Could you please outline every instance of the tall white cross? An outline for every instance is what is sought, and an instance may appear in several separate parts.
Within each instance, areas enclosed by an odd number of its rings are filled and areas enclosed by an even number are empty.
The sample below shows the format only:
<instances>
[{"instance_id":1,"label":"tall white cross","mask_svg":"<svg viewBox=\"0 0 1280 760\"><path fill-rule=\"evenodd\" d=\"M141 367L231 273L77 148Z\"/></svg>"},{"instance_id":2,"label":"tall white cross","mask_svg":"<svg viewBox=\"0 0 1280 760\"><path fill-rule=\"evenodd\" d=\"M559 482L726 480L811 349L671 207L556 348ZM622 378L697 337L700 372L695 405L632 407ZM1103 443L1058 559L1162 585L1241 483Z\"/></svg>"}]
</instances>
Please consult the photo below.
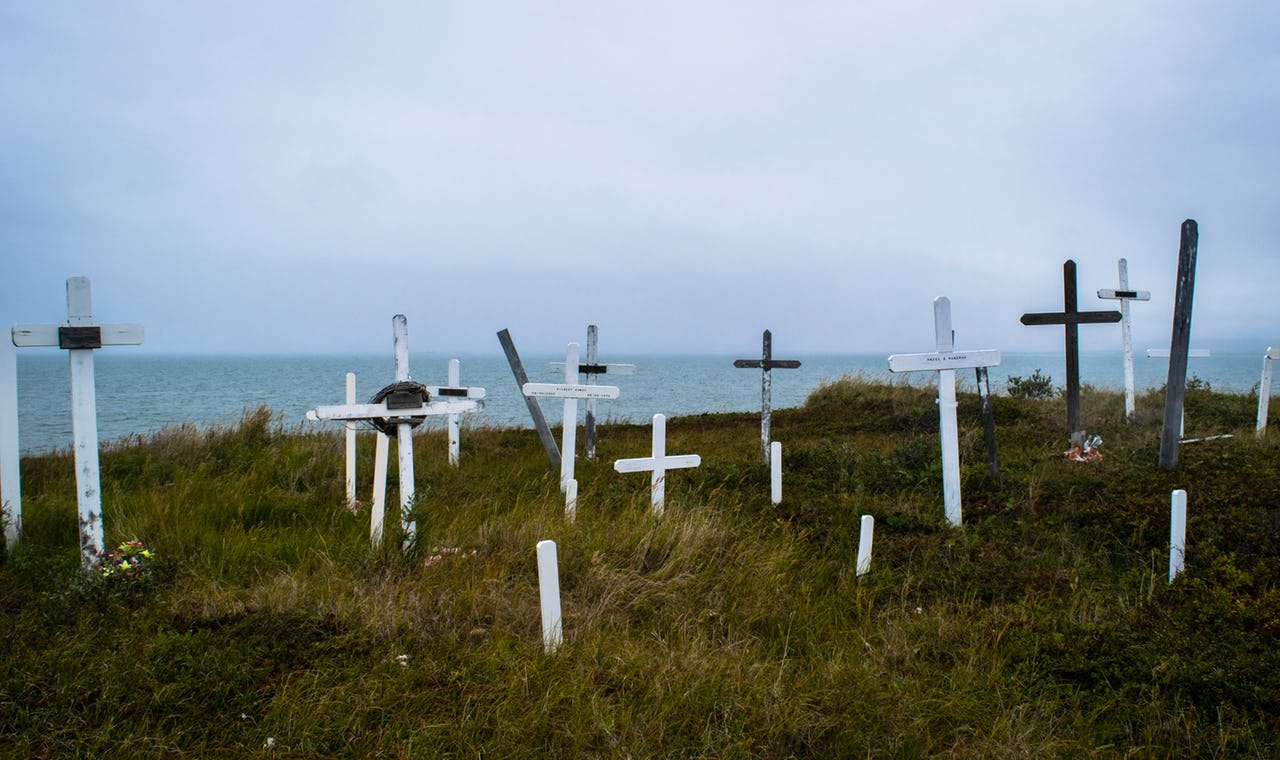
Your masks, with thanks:
<instances>
[{"instance_id":1,"label":"tall white cross","mask_svg":"<svg viewBox=\"0 0 1280 760\"><path fill-rule=\"evenodd\" d=\"M938 397L945 515L950 524L959 527L962 522L962 514L954 369L996 366L1000 363L1000 351L992 349L958 352L954 350L954 333L952 329L950 303L946 296L934 298L934 309L937 352L893 355L888 358L888 367L891 372L938 371Z\"/></svg>"},{"instance_id":2,"label":"tall white cross","mask_svg":"<svg viewBox=\"0 0 1280 760\"><path fill-rule=\"evenodd\" d=\"M616 386L586 385L578 383L579 367L579 344L568 343L565 362L565 382L561 384L539 383L526 383L521 387L524 396L537 398L544 397L564 399L562 433L560 490L567 493L570 481L574 480L574 462L576 451L577 405L578 399L617 399L621 393Z\"/></svg>"},{"instance_id":3,"label":"tall white cross","mask_svg":"<svg viewBox=\"0 0 1280 760\"><path fill-rule=\"evenodd\" d=\"M68 324L19 324L12 328L12 341L15 346L57 346L69 352L73 434L82 565L86 570L95 567L103 550L102 511L93 358L93 351L106 345L140 345L143 341L143 326L138 324L93 324L90 282L86 277L73 277L66 280ZM20 499L15 505L16 519L20 523Z\"/></svg>"},{"instance_id":4,"label":"tall white cross","mask_svg":"<svg viewBox=\"0 0 1280 760\"><path fill-rule=\"evenodd\" d=\"M408 367L407 321L404 315L394 315L393 322L395 369L395 383L379 392L370 403L322 406L307 412L307 418L312 420L369 421L383 433L393 428L397 434L402 523L406 545L413 539L416 527L411 514L415 485L413 466L412 430L430 416L445 415L478 410L483 406L484 389L451 389L462 393L440 394L441 388L434 388L411 382ZM375 545L381 541L383 516L381 500L375 496L371 519L371 536ZM380 437L377 453L383 457L383 464L375 463L375 495L378 487L377 478L385 478L386 445Z\"/></svg>"},{"instance_id":5,"label":"tall white cross","mask_svg":"<svg viewBox=\"0 0 1280 760\"><path fill-rule=\"evenodd\" d=\"M586 362L579 365L579 373L585 376L585 384L594 386L597 382L597 376L602 374L617 375L634 375L636 368L634 364L598 363L598 329L595 324L588 325L586 351ZM585 404L584 427L584 452L587 459L594 459L596 439L596 409L597 399L587 398ZM562 370L565 365L561 362L552 362L551 366L553 370Z\"/></svg>"},{"instance_id":6,"label":"tall white cross","mask_svg":"<svg viewBox=\"0 0 1280 760\"><path fill-rule=\"evenodd\" d=\"M614 470L621 473L628 472L651 471L651 509L654 515L663 515L665 500L665 479L667 470L698 467L700 463L700 455L666 455L666 417L662 414L655 414L652 419L652 444L650 457L615 460Z\"/></svg>"},{"instance_id":7,"label":"tall white cross","mask_svg":"<svg viewBox=\"0 0 1280 760\"><path fill-rule=\"evenodd\" d=\"M1131 420L1135 410L1134 368L1133 364L1129 302L1133 300L1140 301L1150 301L1151 295L1149 291L1130 290L1126 259L1121 257L1118 261L1119 282L1117 290L1107 289L1097 289L1097 297L1102 299L1120 300L1121 325L1125 395L1125 416L1126 422Z\"/></svg>"}]
</instances>

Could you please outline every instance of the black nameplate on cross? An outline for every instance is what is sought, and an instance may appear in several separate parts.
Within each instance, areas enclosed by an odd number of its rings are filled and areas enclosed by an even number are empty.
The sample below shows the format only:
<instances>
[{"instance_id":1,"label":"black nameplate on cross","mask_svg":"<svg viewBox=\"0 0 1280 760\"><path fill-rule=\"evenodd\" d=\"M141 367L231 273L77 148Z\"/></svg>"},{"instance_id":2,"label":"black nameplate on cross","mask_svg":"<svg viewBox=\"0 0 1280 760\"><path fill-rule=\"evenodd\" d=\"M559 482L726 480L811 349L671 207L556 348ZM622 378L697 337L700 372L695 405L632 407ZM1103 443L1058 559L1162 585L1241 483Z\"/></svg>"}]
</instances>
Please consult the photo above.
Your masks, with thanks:
<instances>
[{"instance_id":1,"label":"black nameplate on cross","mask_svg":"<svg viewBox=\"0 0 1280 760\"><path fill-rule=\"evenodd\" d=\"M1078 310L1076 264L1073 260L1068 260L1063 264L1064 308L1062 312L1023 313L1020 321L1025 325L1061 325L1065 326L1066 382L1066 395L1069 432L1074 437L1081 432L1080 416L1079 344L1078 324L1096 324L1121 322L1122 316L1121 311L1111 310L1082 312Z\"/></svg>"},{"instance_id":2,"label":"black nameplate on cross","mask_svg":"<svg viewBox=\"0 0 1280 760\"><path fill-rule=\"evenodd\" d=\"M786 368L799 368L802 363L798 360L776 360L772 358L771 341L771 332L767 330L763 331L762 349L761 359L739 359L732 362L735 368L760 368L762 375L762 400L761 411L762 429L761 444L763 461L766 467L770 465L771 370Z\"/></svg>"}]
</instances>

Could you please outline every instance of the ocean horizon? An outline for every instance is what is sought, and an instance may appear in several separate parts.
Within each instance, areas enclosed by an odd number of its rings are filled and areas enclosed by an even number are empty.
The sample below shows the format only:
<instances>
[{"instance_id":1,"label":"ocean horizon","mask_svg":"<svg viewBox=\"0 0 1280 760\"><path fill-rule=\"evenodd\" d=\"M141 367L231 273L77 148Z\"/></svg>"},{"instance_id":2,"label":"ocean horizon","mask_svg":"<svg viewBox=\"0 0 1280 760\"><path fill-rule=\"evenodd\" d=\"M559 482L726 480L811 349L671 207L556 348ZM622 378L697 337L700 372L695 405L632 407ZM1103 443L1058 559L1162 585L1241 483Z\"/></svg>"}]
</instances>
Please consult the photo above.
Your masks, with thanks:
<instances>
[{"instance_id":1,"label":"ocean horizon","mask_svg":"<svg viewBox=\"0 0 1280 760\"><path fill-rule=\"evenodd\" d=\"M305 412L318 406L345 402L345 373L356 373L357 399L363 402L394 379L391 354L309 355L182 355L129 354L127 350L97 351L94 364L99 440L101 445L185 424L204 429L237 425L245 411L267 406L286 428L342 429L338 423L305 421ZM604 358L607 362L636 364L635 375L604 376L599 382L620 387L619 399L599 402L597 418L605 422L644 422L657 412L672 416L760 410L760 371L734 368L733 361L741 355L616 354ZM71 447L69 370L66 356L56 350L18 353L19 439L23 455L37 455ZM533 422L503 354L450 355L425 353L410 356L410 377L429 385L444 385L449 359L460 359L462 385L486 388L485 409L463 417L464 426L531 428ZM772 405L776 409L800 406L815 388L850 373L873 380L927 386L935 383L936 372L890 374L885 353L786 355L801 361L800 368L772 371ZM1209 383L1214 390L1245 394L1258 387L1262 366L1261 349L1256 354L1234 353L1190 359L1188 374ZM1026 377L1038 370L1060 388L1066 380L1063 354L1009 352L988 372L992 393L1003 393L1009 377ZM1118 390L1124 386L1120 351L1081 353L1081 381L1094 387ZM1164 386L1168 361L1135 353L1135 385L1139 393ZM561 377L550 366L564 357L540 353L521 357L531 380L547 382ZM542 401L542 409L552 426L561 422L562 403ZM977 388L973 370L956 371L959 390L972 392ZM443 427L442 418L427 421L427 429Z\"/></svg>"}]
</instances>

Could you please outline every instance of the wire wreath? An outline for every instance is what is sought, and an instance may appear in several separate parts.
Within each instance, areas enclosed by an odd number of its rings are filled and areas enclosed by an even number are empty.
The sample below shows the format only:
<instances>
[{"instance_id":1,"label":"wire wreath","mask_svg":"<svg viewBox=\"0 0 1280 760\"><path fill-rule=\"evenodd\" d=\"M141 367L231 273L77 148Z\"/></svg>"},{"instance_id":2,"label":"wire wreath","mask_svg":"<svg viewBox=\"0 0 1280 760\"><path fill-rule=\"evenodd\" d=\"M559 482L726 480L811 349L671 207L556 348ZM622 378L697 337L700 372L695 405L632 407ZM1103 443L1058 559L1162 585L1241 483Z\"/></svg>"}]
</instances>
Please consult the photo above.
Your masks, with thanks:
<instances>
[{"instance_id":1,"label":"wire wreath","mask_svg":"<svg viewBox=\"0 0 1280 760\"><path fill-rule=\"evenodd\" d=\"M415 401L419 401L422 406L430 402L430 395L425 385L412 381L400 381L384 387L371 397L369 404L378 404L383 402L394 395L398 404ZM365 420L372 428L389 436L396 434L397 427L402 424L406 424L413 428L420 426L425 421L425 417L399 417L377 418Z\"/></svg>"}]
</instances>

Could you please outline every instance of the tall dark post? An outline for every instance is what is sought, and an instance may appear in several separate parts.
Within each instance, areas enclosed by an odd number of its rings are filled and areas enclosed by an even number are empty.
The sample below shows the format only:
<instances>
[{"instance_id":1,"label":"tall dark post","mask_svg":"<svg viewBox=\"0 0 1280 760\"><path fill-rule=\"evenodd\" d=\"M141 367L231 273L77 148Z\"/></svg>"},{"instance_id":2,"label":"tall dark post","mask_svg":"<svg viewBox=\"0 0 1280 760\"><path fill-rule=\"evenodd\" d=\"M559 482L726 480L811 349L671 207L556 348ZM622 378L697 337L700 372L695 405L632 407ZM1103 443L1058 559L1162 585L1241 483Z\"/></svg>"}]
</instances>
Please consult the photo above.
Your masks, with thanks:
<instances>
[{"instance_id":1,"label":"tall dark post","mask_svg":"<svg viewBox=\"0 0 1280 760\"><path fill-rule=\"evenodd\" d=\"M1198 245L1198 226L1194 220L1188 219L1183 222L1181 229L1178 265L1165 402L1159 461L1161 467L1172 468L1177 465L1180 430L1185 392L1193 298L1195 269Z\"/></svg>"}]
</instances>

